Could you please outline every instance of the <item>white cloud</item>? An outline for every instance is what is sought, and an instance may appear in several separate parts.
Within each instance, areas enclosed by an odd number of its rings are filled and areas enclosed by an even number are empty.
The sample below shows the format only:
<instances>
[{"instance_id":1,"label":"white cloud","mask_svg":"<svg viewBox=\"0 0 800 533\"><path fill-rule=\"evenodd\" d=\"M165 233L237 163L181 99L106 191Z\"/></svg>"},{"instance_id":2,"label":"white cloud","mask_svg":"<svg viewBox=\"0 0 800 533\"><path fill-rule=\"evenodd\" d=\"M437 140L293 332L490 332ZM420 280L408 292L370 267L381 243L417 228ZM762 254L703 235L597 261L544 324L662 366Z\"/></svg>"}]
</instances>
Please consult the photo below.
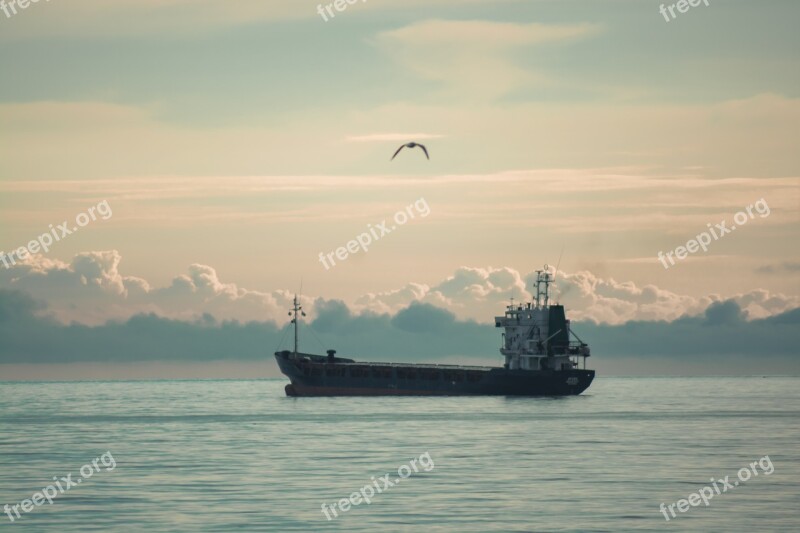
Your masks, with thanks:
<instances>
[{"instance_id":1,"label":"white cloud","mask_svg":"<svg viewBox=\"0 0 800 533\"><path fill-rule=\"evenodd\" d=\"M165 317L188 320L197 318L207 313L220 320L256 321L273 320L280 324L285 324L293 295L291 291L280 289L264 292L246 289L220 280L215 269L207 265L191 264L187 273L176 276L168 287L155 288L143 279L123 275L119 269L122 257L115 251L80 253L68 264L36 255L9 269L0 269L0 288L19 289L47 302L49 311L60 321L99 324L111 319L123 320L137 313L152 312ZM701 315L712 302L734 299L751 319L775 315L800 306L800 298L758 289L732 296L710 295L697 296L681 295L652 285L638 286L634 283L602 278L586 271L571 273L559 272L552 299L565 305L572 320L616 324L633 320L656 321L672 321L685 315ZM399 289L363 295L348 303L355 313L372 312L394 314L416 300L451 310L458 318L487 322L502 312L512 296L519 302L530 301L533 273L525 275L509 267L461 268L434 286L411 282ZM301 298L311 320L315 315L315 305L325 303L325 298L307 295Z\"/></svg>"},{"instance_id":2,"label":"white cloud","mask_svg":"<svg viewBox=\"0 0 800 533\"><path fill-rule=\"evenodd\" d=\"M424 79L442 83L449 97L487 99L496 98L517 89L528 86L550 84L554 81L540 72L518 65L511 57L510 52L523 47L569 42L596 34L599 30L598 26L590 24L555 25L514 23L477 20L424 20L399 29L383 32L376 37L375 41L389 56L411 72Z\"/></svg>"},{"instance_id":3,"label":"white cloud","mask_svg":"<svg viewBox=\"0 0 800 533\"><path fill-rule=\"evenodd\" d=\"M117 251L87 252L76 255L69 264L36 255L9 269L0 268L0 287L25 291L37 299L47 301L49 313L62 322L74 321L89 324L101 324L110 319L124 320L137 313L155 313L162 316L180 319L194 319L207 312L217 318L244 321L282 320L292 296L286 291L264 293L239 288L234 284L221 282L213 268L202 265L190 265L187 274L178 275L168 287L155 288L143 279L120 274L119 267L122 257Z\"/></svg>"}]
</instances>

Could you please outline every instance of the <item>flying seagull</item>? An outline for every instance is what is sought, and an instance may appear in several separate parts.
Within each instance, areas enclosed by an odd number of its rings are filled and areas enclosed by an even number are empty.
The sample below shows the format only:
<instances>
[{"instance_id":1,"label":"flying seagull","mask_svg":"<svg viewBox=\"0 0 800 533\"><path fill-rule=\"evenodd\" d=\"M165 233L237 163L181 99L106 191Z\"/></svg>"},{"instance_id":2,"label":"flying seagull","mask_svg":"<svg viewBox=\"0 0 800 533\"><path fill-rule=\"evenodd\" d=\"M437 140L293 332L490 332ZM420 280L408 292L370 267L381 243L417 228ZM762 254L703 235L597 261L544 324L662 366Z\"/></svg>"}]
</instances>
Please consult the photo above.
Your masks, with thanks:
<instances>
[{"instance_id":1,"label":"flying seagull","mask_svg":"<svg viewBox=\"0 0 800 533\"><path fill-rule=\"evenodd\" d=\"M426 148L424 145L413 142L411 142L400 146L394 154L391 159L392 160L398 155L403 148L413 148L417 147L421 148L424 152L428 160L430 159Z\"/></svg>"}]
</instances>

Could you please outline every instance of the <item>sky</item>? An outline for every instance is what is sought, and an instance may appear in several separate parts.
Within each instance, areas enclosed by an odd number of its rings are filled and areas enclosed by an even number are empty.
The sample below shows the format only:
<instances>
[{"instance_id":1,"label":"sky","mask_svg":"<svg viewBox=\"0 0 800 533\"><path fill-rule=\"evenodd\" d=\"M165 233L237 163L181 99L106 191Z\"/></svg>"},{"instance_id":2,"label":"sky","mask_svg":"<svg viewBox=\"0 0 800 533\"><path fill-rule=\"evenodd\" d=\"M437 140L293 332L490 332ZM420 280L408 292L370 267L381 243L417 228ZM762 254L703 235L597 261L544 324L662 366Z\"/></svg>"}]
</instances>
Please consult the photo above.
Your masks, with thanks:
<instances>
[{"instance_id":1,"label":"sky","mask_svg":"<svg viewBox=\"0 0 800 533\"><path fill-rule=\"evenodd\" d=\"M800 40L795 29L800 7L794 0L712 0L670 17L652 0L363 0L329 15L320 1L54 0L0 13L0 252L0 379L277 376L271 354L283 335L292 296L301 291L311 331L302 340L319 352L330 346L359 359L501 362L493 319L510 300L529 301L533 272L547 264L558 276L554 294L594 352L591 361L601 374L798 373L800 288ZM418 149L394 150L410 140L425 144L431 159Z\"/></svg>"}]
</instances>

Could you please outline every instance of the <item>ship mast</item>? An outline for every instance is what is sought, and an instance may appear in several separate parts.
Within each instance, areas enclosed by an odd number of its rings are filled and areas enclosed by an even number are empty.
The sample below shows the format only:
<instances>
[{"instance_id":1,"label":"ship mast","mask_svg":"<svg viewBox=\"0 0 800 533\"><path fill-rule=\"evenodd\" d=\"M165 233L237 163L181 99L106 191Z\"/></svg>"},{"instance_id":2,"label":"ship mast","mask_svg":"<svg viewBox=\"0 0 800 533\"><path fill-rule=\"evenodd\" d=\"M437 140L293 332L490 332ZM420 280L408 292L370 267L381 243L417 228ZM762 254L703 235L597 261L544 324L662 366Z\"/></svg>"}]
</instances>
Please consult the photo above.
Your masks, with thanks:
<instances>
[{"instance_id":1,"label":"ship mast","mask_svg":"<svg viewBox=\"0 0 800 533\"><path fill-rule=\"evenodd\" d=\"M535 300L536 308L539 308L543 303L543 307L546 308L549 306L549 285L554 281L549 271L549 266L545 265L544 270L536 270L535 273L537 274L536 283L536 296ZM544 285L544 289L542 291L542 284Z\"/></svg>"},{"instance_id":2,"label":"ship mast","mask_svg":"<svg viewBox=\"0 0 800 533\"><path fill-rule=\"evenodd\" d=\"M298 354L298 316L306 316L306 313L301 309L303 309L299 302L297 295L295 295L293 301L293 309L288 314L293 317L291 322L294 326L294 354L296 358ZM297 315L299 311L300 315Z\"/></svg>"}]
</instances>

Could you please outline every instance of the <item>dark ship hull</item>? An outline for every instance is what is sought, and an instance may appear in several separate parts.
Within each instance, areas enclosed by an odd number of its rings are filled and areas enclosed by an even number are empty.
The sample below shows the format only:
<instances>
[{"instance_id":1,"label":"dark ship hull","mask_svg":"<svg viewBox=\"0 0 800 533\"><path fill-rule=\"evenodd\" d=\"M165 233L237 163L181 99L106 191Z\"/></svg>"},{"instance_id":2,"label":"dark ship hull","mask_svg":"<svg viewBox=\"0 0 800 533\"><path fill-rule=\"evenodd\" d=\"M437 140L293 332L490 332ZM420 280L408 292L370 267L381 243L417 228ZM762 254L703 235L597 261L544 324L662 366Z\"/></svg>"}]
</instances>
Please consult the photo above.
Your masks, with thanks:
<instances>
[{"instance_id":1,"label":"dark ship hull","mask_svg":"<svg viewBox=\"0 0 800 533\"><path fill-rule=\"evenodd\" d=\"M563 396L580 394L589 387L595 376L595 370L568 369L564 370L528 370L470 366L417 364L361 363L343 358L281 351L274 354L281 370L292 382L286 388L287 396L374 396L481 395L536 396Z\"/></svg>"}]
</instances>

